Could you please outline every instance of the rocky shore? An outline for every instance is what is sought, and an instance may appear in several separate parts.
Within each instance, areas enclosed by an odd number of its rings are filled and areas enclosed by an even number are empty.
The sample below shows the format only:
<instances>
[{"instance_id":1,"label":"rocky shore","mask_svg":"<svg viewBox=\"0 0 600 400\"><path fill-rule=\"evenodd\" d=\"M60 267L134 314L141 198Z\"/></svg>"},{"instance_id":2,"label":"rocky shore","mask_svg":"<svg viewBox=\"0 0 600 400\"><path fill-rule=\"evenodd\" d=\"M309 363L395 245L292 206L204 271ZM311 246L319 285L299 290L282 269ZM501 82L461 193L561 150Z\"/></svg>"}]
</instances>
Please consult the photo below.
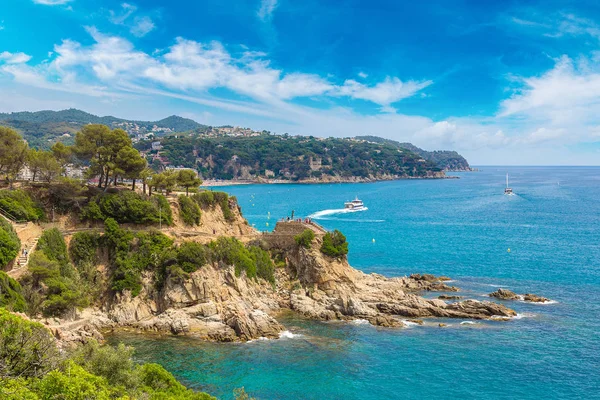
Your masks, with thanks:
<instances>
[{"instance_id":1,"label":"rocky shore","mask_svg":"<svg viewBox=\"0 0 600 400\"><path fill-rule=\"evenodd\" d=\"M460 177L454 176L448 176L442 171L429 173L427 176L416 176L416 177L401 175L383 175L364 178L360 177L324 176L320 178L309 178L295 181L282 179L275 179L264 177L258 177L254 179L226 180L204 180L202 186L208 187L219 186L245 185L248 184L315 184L338 183L370 183L382 181L386 181L412 179L457 179Z\"/></svg>"},{"instance_id":2,"label":"rocky shore","mask_svg":"<svg viewBox=\"0 0 600 400\"><path fill-rule=\"evenodd\" d=\"M521 295L519 295L509 290L500 288L496 291L488 295L491 297L503 300L519 300L528 302L539 303L547 303L551 301L547 298L533 294L528 293Z\"/></svg>"},{"instance_id":3,"label":"rocky shore","mask_svg":"<svg viewBox=\"0 0 600 400\"><path fill-rule=\"evenodd\" d=\"M408 277L389 278L376 274L366 274L350 267L345 258L335 260L320 253L318 243L310 249L290 245L285 251L287 262L286 268L277 268L276 285L242 276L236 277L232 266L206 264L184 281L170 281L157 293L151 275L145 277L142 292L134 298L126 292L98 308L83 310L74 320L42 320L63 342L84 341L90 337L101 338L104 333L119 329L166 334L186 334L205 340L222 342L245 341L262 337L276 339L285 328L276 318L279 313L291 310L307 318L318 320L366 320L374 325L388 327L403 327L406 319L441 318L484 319L508 319L517 313L503 305L488 301L471 300L447 302L441 299L425 299L418 294L427 291L455 292L459 289L444 283L447 278L430 275L412 275Z\"/></svg>"}]
</instances>

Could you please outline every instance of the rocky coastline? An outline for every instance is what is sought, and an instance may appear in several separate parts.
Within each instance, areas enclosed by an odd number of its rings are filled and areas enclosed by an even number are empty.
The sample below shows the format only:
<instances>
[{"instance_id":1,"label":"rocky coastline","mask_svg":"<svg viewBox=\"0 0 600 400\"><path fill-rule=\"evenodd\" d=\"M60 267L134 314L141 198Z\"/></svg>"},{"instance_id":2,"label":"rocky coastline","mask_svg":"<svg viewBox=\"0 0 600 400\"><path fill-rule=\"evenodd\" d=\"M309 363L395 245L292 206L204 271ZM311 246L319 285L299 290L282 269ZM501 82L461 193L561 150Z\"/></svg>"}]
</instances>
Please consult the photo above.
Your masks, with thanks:
<instances>
[{"instance_id":1,"label":"rocky coastline","mask_svg":"<svg viewBox=\"0 0 600 400\"><path fill-rule=\"evenodd\" d=\"M330 176L315 178L304 179L295 181L282 179L275 179L263 177L258 177L254 179L224 180L216 180L208 179L203 181L202 186L206 187L219 186L247 185L250 184L319 184L342 183L370 183L387 181L400 180L425 179L459 179L458 176L447 176L444 171L440 171L424 176L419 176L415 177L411 176L395 175L384 175L376 177L352 177Z\"/></svg>"},{"instance_id":2,"label":"rocky coastline","mask_svg":"<svg viewBox=\"0 0 600 400\"><path fill-rule=\"evenodd\" d=\"M183 281L169 281L161 291L156 291L152 275L145 276L143 289L136 298L127 292L113 297L99 306L83 310L72 320L49 319L41 320L64 343L85 341L89 338L102 339L104 334L124 329L132 331L159 334L189 335L203 340L222 342L246 341L261 338L278 338L286 328L276 319L280 313L291 311L309 319L332 321L365 320L376 326L400 328L406 326L408 320L421 320L430 318L491 319L507 320L517 315L515 311L503 305L489 301L450 299L427 299L419 295L424 292L458 292L458 288L446 284L447 278L416 274L410 276L390 278L375 274L366 274L351 267L345 258L333 258L323 255L319 250L321 237L317 236L312 247L308 249L296 245L290 232L301 226L282 225L272 235L260 235L267 245L283 253L287 266L276 269L276 284L235 275L233 266L218 264L205 265Z\"/></svg>"}]
</instances>

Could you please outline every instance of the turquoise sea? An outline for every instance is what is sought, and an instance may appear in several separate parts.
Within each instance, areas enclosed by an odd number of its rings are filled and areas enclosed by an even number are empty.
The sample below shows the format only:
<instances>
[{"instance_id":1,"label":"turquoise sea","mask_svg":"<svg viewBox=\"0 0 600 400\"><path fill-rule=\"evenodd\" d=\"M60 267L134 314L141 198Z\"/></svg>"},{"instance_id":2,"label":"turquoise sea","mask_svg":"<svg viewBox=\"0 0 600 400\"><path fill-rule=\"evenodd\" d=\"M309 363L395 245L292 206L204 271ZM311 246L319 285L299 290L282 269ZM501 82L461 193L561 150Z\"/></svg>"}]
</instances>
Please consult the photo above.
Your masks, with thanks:
<instances>
[{"instance_id":1,"label":"turquoise sea","mask_svg":"<svg viewBox=\"0 0 600 400\"><path fill-rule=\"evenodd\" d=\"M391 276L425 272L450 276L466 297L484 300L484 295L504 286L518 293L530 292L551 298L556 303L541 305L510 302L520 315L512 321L474 324L452 319L447 328L413 326L405 329L382 329L363 324L310 322L290 315L283 320L289 331L282 339L238 344L213 344L182 337L154 338L137 335L121 335L110 339L136 346L138 360L159 362L187 384L225 399L232 398L233 388L241 387L261 399L540 399L600 398L600 167L486 167L477 172L456 174L460 179L436 180L411 180L362 184L302 185L255 185L228 187L224 190L236 195L248 220L260 229L272 229L277 218L289 215L312 216L328 229L339 229L347 236L350 246L349 261L355 268ZM368 211L341 214L342 203L357 196L364 201ZM516 196L502 195L507 171Z\"/></svg>"}]
</instances>

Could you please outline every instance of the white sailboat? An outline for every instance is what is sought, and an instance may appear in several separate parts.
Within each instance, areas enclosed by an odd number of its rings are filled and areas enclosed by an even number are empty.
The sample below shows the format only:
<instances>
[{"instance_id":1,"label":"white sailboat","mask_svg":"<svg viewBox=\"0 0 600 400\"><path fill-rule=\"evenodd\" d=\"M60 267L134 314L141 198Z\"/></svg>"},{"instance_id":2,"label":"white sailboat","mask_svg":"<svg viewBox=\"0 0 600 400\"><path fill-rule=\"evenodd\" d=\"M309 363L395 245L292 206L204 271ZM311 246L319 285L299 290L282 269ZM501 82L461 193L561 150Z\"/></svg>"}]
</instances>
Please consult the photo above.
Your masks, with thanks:
<instances>
[{"instance_id":1,"label":"white sailboat","mask_svg":"<svg viewBox=\"0 0 600 400\"><path fill-rule=\"evenodd\" d=\"M507 172L506 179L506 188L504 190L504 194L507 195L514 195L513 190L513 189L509 187L509 177Z\"/></svg>"}]
</instances>

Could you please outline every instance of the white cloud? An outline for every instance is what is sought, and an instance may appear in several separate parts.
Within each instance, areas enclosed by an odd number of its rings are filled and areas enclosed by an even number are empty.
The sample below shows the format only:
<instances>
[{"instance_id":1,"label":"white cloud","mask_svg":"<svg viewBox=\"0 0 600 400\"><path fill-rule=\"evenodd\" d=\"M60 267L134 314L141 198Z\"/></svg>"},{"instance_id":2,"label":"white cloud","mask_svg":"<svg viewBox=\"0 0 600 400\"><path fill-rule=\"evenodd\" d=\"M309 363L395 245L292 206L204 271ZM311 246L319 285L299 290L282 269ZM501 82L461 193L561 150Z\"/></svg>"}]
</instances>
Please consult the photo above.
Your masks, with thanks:
<instances>
[{"instance_id":1,"label":"white cloud","mask_svg":"<svg viewBox=\"0 0 600 400\"><path fill-rule=\"evenodd\" d=\"M360 72L357 74L359 77L364 79L368 77L368 74L365 73L361 71L362 72Z\"/></svg>"},{"instance_id":2,"label":"white cloud","mask_svg":"<svg viewBox=\"0 0 600 400\"><path fill-rule=\"evenodd\" d=\"M0 54L0 63L11 64L19 64L28 62L31 58L31 56L21 52L16 53L12 53L5 51L1 53Z\"/></svg>"},{"instance_id":3,"label":"white cloud","mask_svg":"<svg viewBox=\"0 0 600 400\"><path fill-rule=\"evenodd\" d=\"M110 15L109 19L113 24L126 26L133 35L137 37L142 37L153 31L156 27L154 21L148 16L132 16L139 10L135 5L128 3L121 3L121 11L110 10Z\"/></svg>"},{"instance_id":4,"label":"white cloud","mask_svg":"<svg viewBox=\"0 0 600 400\"><path fill-rule=\"evenodd\" d=\"M49 6L58 5L64 5L74 0L33 0L34 3L44 5L51 5Z\"/></svg>"},{"instance_id":5,"label":"white cloud","mask_svg":"<svg viewBox=\"0 0 600 400\"><path fill-rule=\"evenodd\" d=\"M261 0L259 10L258 8L257 15L261 20L266 21L271 19L273 14L273 13L277 7L278 3L278 0Z\"/></svg>"},{"instance_id":6,"label":"white cloud","mask_svg":"<svg viewBox=\"0 0 600 400\"><path fill-rule=\"evenodd\" d=\"M409 81L403 82L396 77L392 78L388 77L382 82L380 82L373 86L368 86L351 79L345 81L343 85L335 89L333 93L342 96L348 96L357 99L367 100L377 104L381 105L386 112L391 111L391 104L398 101L411 96L433 83L432 81Z\"/></svg>"},{"instance_id":7,"label":"white cloud","mask_svg":"<svg viewBox=\"0 0 600 400\"><path fill-rule=\"evenodd\" d=\"M113 24L120 25L124 24L127 19L137 10L137 7L128 3L122 3L120 12L112 10L109 11L110 15L110 20Z\"/></svg>"},{"instance_id":8,"label":"white cloud","mask_svg":"<svg viewBox=\"0 0 600 400\"><path fill-rule=\"evenodd\" d=\"M147 16L137 17L134 19L134 23L130 30L133 35L137 37L142 37L146 35L150 32L155 29L155 25L151 18Z\"/></svg>"}]
</instances>

